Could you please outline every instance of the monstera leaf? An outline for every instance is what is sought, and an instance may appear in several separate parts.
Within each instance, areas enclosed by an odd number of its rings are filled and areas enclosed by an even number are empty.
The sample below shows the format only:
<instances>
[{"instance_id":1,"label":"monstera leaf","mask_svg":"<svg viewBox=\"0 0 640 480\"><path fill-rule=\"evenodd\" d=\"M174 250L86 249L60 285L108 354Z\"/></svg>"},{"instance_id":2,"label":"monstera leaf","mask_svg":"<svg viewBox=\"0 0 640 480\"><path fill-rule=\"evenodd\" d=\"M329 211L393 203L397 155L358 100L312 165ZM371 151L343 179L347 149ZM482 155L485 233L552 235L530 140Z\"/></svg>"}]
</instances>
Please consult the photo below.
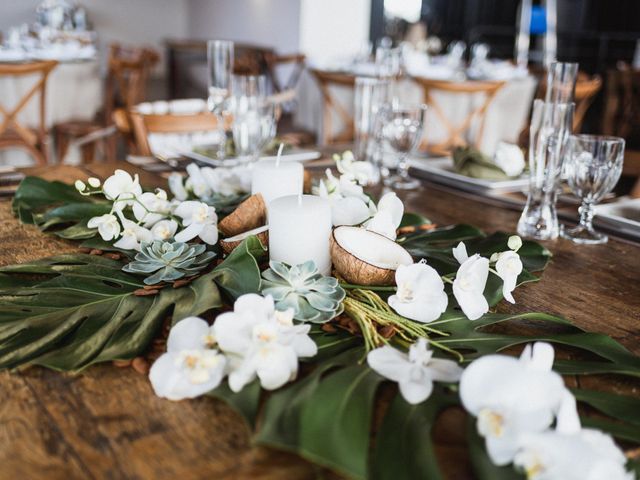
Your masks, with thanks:
<instances>
[{"instance_id":1,"label":"monstera leaf","mask_svg":"<svg viewBox=\"0 0 640 480\"><path fill-rule=\"evenodd\" d=\"M262 251L259 240L251 236L215 269L180 288L164 287L155 295L140 295L144 286L142 278L122 271L122 262L91 255L64 255L25 264L0 268L0 368L10 368L25 364L36 364L59 370L78 370L97 362L131 358L145 351L165 320L171 316L176 320L192 315L198 315L222 305L220 289L232 298L247 293L259 292L260 274L254 254Z\"/></svg>"}]
</instances>

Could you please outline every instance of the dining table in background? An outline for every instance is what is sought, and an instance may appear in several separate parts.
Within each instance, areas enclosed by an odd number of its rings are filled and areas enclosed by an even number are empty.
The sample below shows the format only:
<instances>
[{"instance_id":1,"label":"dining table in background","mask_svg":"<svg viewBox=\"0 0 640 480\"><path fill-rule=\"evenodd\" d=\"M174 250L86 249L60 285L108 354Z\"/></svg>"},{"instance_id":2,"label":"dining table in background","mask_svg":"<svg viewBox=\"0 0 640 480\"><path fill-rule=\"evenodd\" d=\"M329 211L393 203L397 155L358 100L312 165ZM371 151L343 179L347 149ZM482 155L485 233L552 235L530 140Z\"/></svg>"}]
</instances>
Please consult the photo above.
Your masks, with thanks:
<instances>
[{"instance_id":1,"label":"dining table in background","mask_svg":"<svg viewBox=\"0 0 640 480\"><path fill-rule=\"evenodd\" d=\"M76 375L58 373L37 367L13 372L0 372L0 460L3 478L56 479L81 478L144 478L289 479L340 478L291 454L252 445L247 427L239 415L220 400L208 397L174 403L155 396L147 377L129 368L117 368L109 363L91 367ZM640 244L612 239L607 245L577 246L566 240L545 243L554 255L540 282L517 289L515 306L502 301L497 311L508 313L539 311L567 317L580 327L612 336L635 354L640 354ZM457 223L470 223L490 232L498 230L513 232L519 215L516 209L497 204L496 200L423 181L423 189L400 193L407 210L424 215L441 226ZM76 245L42 233L34 227L20 224L11 214L9 196L0 200L0 243L0 266L78 250ZM465 442L466 423L462 411L456 408L445 411L436 424L434 435L437 455L448 478L473 479ZM166 186L166 178L122 162L77 166L63 165L28 168L24 173L67 182L90 176L106 178L118 167L139 175L142 185L148 188ZM567 384L637 395L640 382L608 375L583 378L567 377ZM497 327L526 334L528 321L521 324ZM320 176L324 168L316 168L314 174ZM574 355L561 350L560 355Z\"/></svg>"},{"instance_id":2,"label":"dining table in background","mask_svg":"<svg viewBox=\"0 0 640 480\"><path fill-rule=\"evenodd\" d=\"M56 124L74 120L87 121L92 120L103 105L103 83L99 59L60 61L49 76L46 88L45 113L45 125L48 130ZM16 101L29 91L37 79L31 76L13 77L0 77L0 105L11 109ZM39 124L39 101L37 97L32 99L18 115L18 121L27 126L36 128ZM28 154L21 151L11 150L2 150L0 154L0 165L14 165L23 166L30 165L32 161Z\"/></svg>"},{"instance_id":3,"label":"dining table in background","mask_svg":"<svg viewBox=\"0 0 640 480\"><path fill-rule=\"evenodd\" d=\"M492 156L499 142L518 143L519 136L528 121L531 106L537 86L536 79L531 75L509 78L492 100L487 110L485 124L479 144L480 150ZM317 82L310 71L306 70L301 75L297 88L297 107L294 113L294 124L298 127L315 133L318 139L324 138L322 117L323 113L323 98ZM459 124L473 111L483 104L484 98L483 94L454 94L434 91L431 95L451 124ZM393 92L403 104L413 105L425 102L422 87L411 78L405 76L400 79L393 88ZM448 131L434 111L428 111L424 128L424 138L428 139L430 144L437 144L447 137ZM353 116L354 110L354 87L330 85L329 90L336 102ZM329 137L345 130L344 119L332 111L330 120L331 130ZM362 74L372 75L372 71L361 71ZM449 82L456 82L457 80L438 79ZM357 73L345 72L354 75Z\"/></svg>"}]
</instances>

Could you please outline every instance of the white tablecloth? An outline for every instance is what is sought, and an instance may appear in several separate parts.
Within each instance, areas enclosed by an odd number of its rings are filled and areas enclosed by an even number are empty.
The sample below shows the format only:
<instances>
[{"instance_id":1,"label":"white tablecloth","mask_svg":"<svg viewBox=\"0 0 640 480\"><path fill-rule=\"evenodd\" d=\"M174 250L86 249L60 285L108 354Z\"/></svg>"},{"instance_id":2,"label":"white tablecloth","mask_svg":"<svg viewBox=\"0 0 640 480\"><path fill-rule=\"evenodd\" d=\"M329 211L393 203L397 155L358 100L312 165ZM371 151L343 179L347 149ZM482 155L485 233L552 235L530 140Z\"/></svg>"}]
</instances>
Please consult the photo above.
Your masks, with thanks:
<instances>
[{"instance_id":1,"label":"white tablecloth","mask_svg":"<svg viewBox=\"0 0 640 480\"><path fill-rule=\"evenodd\" d=\"M492 156L499 141L516 143L521 130L526 125L537 83L532 76L510 80L495 96L487 111L483 135L480 144L481 150ZM300 79L297 98L298 106L294 116L294 124L317 134L318 139L322 139L322 97L316 81L310 73L305 71ZM474 109L483 103L483 94L452 94L439 92L431 94L451 123L458 124ZM417 104L424 101L423 89L412 80L405 78L394 86L394 95L398 97L402 103ZM428 112L426 121L424 134L430 143L437 143L446 138L447 131L433 112ZM330 88L334 98L352 114L354 110L354 94L352 88L339 86ZM331 123L334 134L345 128L339 117L334 114Z\"/></svg>"},{"instance_id":2,"label":"white tablecloth","mask_svg":"<svg viewBox=\"0 0 640 480\"><path fill-rule=\"evenodd\" d=\"M96 60L70 63L60 63L49 75L46 91L46 115L45 120L47 129L55 124L71 120L90 120L94 118L97 112L103 106L103 83L101 79L99 65ZM6 77L0 76L0 104L9 112L31 88L37 80L37 76ZM35 95L18 116L18 121L26 126L39 127L39 96ZM31 157L22 151L5 150L0 152L0 164L28 165L32 163ZM70 152L70 156L74 157L76 152Z\"/></svg>"}]
</instances>

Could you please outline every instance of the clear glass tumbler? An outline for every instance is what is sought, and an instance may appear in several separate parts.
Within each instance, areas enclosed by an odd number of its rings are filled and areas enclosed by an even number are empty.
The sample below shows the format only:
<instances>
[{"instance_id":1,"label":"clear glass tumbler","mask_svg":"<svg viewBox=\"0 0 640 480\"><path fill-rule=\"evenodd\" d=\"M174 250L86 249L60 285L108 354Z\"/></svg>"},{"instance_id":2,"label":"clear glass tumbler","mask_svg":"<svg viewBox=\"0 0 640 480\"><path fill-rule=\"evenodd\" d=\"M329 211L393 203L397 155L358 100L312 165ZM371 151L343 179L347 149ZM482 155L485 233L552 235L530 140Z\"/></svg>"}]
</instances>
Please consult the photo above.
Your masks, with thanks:
<instances>
[{"instance_id":1,"label":"clear glass tumbler","mask_svg":"<svg viewBox=\"0 0 640 480\"><path fill-rule=\"evenodd\" d=\"M540 240L552 240L557 238L559 234L559 227L556 210L557 188L562 170L562 162L571 128L574 108L574 103L556 104L548 103L535 99L533 109L530 130L529 159L530 181L527 202L518 224L517 231L520 236Z\"/></svg>"},{"instance_id":2,"label":"clear glass tumbler","mask_svg":"<svg viewBox=\"0 0 640 480\"><path fill-rule=\"evenodd\" d=\"M609 241L606 235L594 230L592 222L594 212L592 207L614 188L620 177L622 170L625 144L625 140L619 137L588 135L576 135L570 137L569 141L567 158L565 162L565 171L568 183L574 194L582 200L582 204L579 208L580 217L579 224L572 229L562 228L561 236L581 244L599 244Z\"/></svg>"}]
</instances>

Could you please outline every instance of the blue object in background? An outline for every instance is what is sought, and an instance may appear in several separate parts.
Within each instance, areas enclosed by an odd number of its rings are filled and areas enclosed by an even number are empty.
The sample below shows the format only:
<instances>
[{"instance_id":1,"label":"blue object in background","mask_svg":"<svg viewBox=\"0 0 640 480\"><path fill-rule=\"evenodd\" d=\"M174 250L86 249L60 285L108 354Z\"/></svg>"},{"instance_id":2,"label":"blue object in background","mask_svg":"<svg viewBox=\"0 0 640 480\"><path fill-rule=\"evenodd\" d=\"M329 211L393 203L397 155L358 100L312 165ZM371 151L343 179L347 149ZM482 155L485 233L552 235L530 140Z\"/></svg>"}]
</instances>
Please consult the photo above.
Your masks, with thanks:
<instances>
[{"instance_id":1,"label":"blue object in background","mask_svg":"<svg viewBox=\"0 0 640 480\"><path fill-rule=\"evenodd\" d=\"M531 11L530 34L541 34L545 33L547 28L546 23L546 12L544 7L540 5L533 5Z\"/></svg>"}]
</instances>

